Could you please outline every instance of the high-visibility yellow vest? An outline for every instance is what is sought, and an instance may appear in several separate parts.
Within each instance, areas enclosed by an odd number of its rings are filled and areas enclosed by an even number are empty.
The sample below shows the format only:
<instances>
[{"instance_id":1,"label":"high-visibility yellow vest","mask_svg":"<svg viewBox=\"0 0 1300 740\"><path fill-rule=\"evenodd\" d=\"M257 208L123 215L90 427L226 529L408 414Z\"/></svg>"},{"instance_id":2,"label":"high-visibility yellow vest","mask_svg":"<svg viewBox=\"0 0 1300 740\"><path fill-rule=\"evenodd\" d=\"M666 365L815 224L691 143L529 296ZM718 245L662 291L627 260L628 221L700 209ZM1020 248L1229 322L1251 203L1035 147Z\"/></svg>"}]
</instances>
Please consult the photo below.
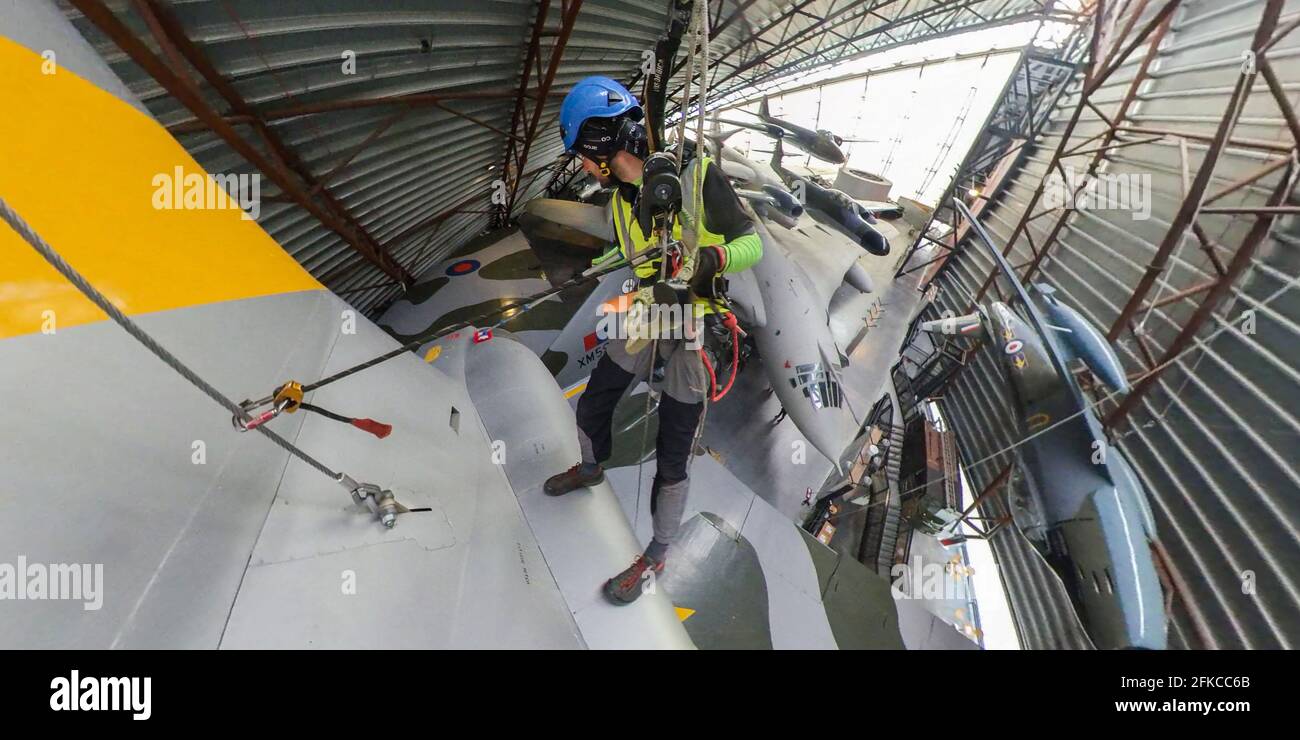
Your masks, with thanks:
<instances>
[{"instance_id":1,"label":"high-visibility yellow vest","mask_svg":"<svg viewBox=\"0 0 1300 740\"><path fill-rule=\"evenodd\" d=\"M726 243L726 236L708 230L703 221L703 200L702 191L707 169L711 164L711 158L703 157L694 160L682 173L683 205L682 209L674 220L672 238L677 241L683 239L683 219L687 225L695 225L697 247L722 245ZM620 191L616 189L611 203L614 215L614 225L620 251L626 259L631 260L653 245L651 239L642 232L631 203L624 200ZM660 270L660 260L656 259L638 266L635 271L638 278L652 278L658 275Z\"/></svg>"}]
</instances>

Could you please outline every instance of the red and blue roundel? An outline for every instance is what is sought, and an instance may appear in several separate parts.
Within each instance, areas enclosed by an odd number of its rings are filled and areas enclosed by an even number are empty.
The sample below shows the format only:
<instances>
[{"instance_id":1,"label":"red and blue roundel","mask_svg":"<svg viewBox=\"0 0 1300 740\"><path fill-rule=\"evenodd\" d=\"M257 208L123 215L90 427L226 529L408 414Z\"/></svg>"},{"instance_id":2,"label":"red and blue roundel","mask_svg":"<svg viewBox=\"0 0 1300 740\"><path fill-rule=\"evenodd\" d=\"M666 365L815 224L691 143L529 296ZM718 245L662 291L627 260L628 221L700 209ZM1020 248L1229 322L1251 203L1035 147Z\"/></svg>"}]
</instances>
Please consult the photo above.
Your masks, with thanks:
<instances>
[{"instance_id":1,"label":"red and blue roundel","mask_svg":"<svg viewBox=\"0 0 1300 740\"><path fill-rule=\"evenodd\" d=\"M471 259L464 259L453 263L446 268L445 275L452 277L467 275L477 271L482 266L479 261Z\"/></svg>"}]
</instances>

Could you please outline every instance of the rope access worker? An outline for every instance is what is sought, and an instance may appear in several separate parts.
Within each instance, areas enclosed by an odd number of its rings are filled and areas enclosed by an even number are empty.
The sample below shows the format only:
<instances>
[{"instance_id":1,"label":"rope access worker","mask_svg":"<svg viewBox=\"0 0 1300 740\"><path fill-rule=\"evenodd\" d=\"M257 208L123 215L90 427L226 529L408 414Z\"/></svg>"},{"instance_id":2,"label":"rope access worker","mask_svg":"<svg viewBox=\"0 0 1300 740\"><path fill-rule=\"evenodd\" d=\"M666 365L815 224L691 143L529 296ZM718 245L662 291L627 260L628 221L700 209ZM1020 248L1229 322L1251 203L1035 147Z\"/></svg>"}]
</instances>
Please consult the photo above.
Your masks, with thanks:
<instances>
[{"instance_id":1,"label":"rope access worker","mask_svg":"<svg viewBox=\"0 0 1300 740\"><path fill-rule=\"evenodd\" d=\"M706 400L717 380L697 340L657 339L655 350L630 348L627 339L611 338L578 403L576 415L582 462L546 480L544 491L555 497L604 481L601 463L611 457L611 423L616 405L627 389L656 371L652 363L662 368L655 474L651 494L654 538L628 569L605 582L604 593L615 604L630 604L640 596L644 581L663 571L668 549L680 527L688 492L688 465ZM560 115L561 134L566 149L581 156L584 170L616 190L611 201L618 248L626 260L656 246L655 233L645 234L637 217L643 174L649 153L641 106L631 92L613 79L595 76L580 81L563 100ZM734 317L721 304L721 275L747 270L761 259L763 246L727 177L707 156L695 156L681 172L681 210L672 218L672 239L698 244L698 250L666 275L688 279L690 309L705 320L704 343L726 333L720 326L730 326L732 342L737 342ZM644 292L657 284L661 275L660 257L635 268Z\"/></svg>"}]
</instances>

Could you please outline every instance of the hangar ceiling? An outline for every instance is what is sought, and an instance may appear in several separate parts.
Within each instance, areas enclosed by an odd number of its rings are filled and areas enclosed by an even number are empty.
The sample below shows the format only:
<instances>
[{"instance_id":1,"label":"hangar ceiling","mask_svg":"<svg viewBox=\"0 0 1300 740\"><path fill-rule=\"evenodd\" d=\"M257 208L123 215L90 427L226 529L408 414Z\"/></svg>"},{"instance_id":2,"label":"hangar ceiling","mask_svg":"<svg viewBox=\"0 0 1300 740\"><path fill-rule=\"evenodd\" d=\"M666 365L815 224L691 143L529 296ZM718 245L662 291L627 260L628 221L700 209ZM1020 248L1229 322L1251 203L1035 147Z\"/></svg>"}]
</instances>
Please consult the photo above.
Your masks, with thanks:
<instances>
[{"instance_id":1,"label":"hangar ceiling","mask_svg":"<svg viewBox=\"0 0 1300 740\"><path fill-rule=\"evenodd\" d=\"M604 74L629 83L638 79L643 56L666 28L669 0L321 0L286 4L249 0L59 0L60 7L137 96L209 172L263 174L261 225L321 282L372 316L401 294L406 283L502 219L490 196L504 170L514 209L545 187L555 170L565 165L554 121L564 92L585 75ZM790 2L728 0L710 3L714 100L742 97L752 86L888 47L949 33L1059 14L1052 0L822 0Z\"/></svg>"}]
</instances>

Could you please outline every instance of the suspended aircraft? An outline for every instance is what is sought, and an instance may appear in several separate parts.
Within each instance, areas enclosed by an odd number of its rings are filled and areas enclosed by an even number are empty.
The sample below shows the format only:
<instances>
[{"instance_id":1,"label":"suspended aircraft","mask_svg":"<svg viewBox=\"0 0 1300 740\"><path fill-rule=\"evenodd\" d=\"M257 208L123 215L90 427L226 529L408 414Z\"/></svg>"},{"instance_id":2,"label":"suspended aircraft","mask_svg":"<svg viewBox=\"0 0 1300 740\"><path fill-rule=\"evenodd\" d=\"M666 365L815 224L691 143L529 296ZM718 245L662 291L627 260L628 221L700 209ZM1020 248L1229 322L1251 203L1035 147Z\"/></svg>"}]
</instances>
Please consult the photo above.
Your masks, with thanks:
<instances>
[{"instance_id":1,"label":"suspended aircraft","mask_svg":"<svg viewBox=\"0 0 1300 740\"><path fill-rule=\"evenodd\" d=\"M804 206L818 210L825 217L820 220L828 223L877 257L889 255L889 243L874 226L878 223L877 216L896 218L902 215L901 208L894 204L880 203L865 205L842 191L822 185L812 178L799 176L782 167L783 149L781 141L776 142L770 165L763 165L748 158L724 142L735 131L724 134L716 133L707 137L731 177L741 183L750 183L761 188L763 193L777 202L772 203L779 212L775 217L780 223L790 223L782 215L795 218L799 215L788 201L793 200L800 214ZM749 195L749 191L739 191L742 196Z\"/></svg>"},{"instance_id":2,"label":"suspended aircraft","mask_svg":"<svg viewBox=\"0 0 1300 740\"><path fill-rule=\"evenodd\" d=\"M1136 647L1155 649L1166 648L1166 614L1152 549L1157 532L1145 489L1121 451L1110 445L1100 422L1070 367L1081 362L1116 396L1129 392L1129 383L1119 359L1101 332L1077 311L1060 301L1051 287L1040 283L1027 290L978 223L965 211L977 237L986 244L1023 307L1023 314L996 300L969 314L923 322L920 329L933 335L983 340L999 357L1015 404L1024 443L1017 447L1018 475L1026 496L1010 496L1013 521L1065 586L1083 627L1098 648Z\"/></svg>"},{"instance_id":3,"label":"suspended aircraft","mask_svg":"<svg viewBox=\"0 0 1300 740\"><path fill-rule=\"evenodd\" d=\"M789 122L771 115L767 96L761 100L759 111L753 114L759 119L759 123L720 119L720 122L760 132L779 142L785 142L817 158L833 164L841 165L847 162L847 158L840 147L846 142L868 142L873 140L844 138L828 130L815 130Z\"/></svg>"}]
</instances>

